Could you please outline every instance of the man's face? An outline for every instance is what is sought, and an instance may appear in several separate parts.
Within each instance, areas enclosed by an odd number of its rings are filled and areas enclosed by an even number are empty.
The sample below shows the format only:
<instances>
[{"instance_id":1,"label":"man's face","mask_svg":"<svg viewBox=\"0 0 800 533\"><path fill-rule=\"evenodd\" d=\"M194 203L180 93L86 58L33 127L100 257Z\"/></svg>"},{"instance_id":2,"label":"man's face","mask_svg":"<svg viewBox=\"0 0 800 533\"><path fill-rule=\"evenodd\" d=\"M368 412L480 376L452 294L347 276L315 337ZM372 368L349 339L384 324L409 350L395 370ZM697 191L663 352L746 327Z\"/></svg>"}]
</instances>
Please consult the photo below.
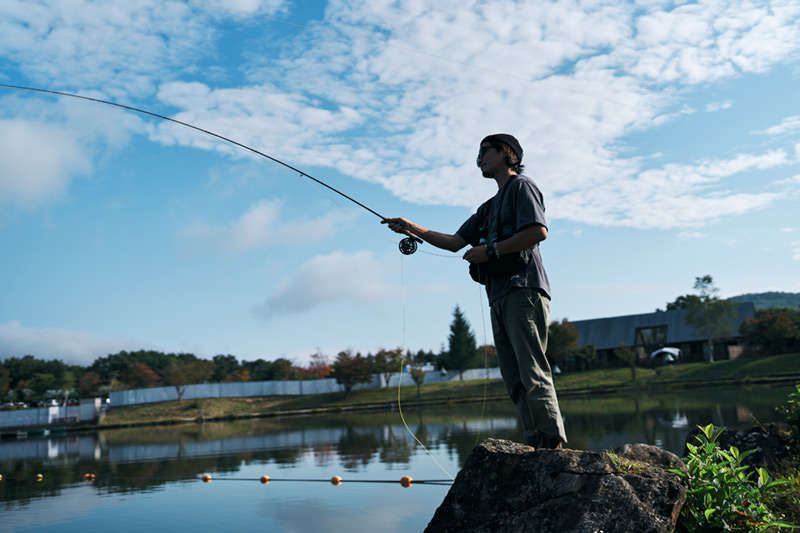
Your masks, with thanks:
<instances>
[{"instance_id":1,"label":"man's face","mask_svg":"<svg viewBox=\"0 0 800 533\"><path fill-rule=\"evenodd\" d=\"M483 142L480 146L477 162L478 166L481 170L483 176L487 178L492 178L501 165L505 164L504 158L502 152L493 145L487 142Z\"/></svg>"}]
</instances>

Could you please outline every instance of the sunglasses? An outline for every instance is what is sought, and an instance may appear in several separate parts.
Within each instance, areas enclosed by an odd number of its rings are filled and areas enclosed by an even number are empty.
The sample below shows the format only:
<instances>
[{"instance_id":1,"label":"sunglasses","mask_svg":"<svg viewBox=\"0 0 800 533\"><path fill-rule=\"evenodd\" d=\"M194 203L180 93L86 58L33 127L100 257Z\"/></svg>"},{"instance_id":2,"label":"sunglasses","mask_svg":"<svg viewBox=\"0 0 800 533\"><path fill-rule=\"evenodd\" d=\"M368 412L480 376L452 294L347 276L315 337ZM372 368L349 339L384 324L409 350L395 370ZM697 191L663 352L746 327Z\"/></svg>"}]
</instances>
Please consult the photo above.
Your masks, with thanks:
<instances>
[{"instance_id":1,"label":"sunglasses","mask_svg":"<svg viewBox=\"0 0 800 533\"><path fill-rule=\"evenodd\" d=\"M480 146L476 162L479 167L483 157L489 150L498 148L494 145L491 145L487 146Z\"/></svg>"}]
</instances>

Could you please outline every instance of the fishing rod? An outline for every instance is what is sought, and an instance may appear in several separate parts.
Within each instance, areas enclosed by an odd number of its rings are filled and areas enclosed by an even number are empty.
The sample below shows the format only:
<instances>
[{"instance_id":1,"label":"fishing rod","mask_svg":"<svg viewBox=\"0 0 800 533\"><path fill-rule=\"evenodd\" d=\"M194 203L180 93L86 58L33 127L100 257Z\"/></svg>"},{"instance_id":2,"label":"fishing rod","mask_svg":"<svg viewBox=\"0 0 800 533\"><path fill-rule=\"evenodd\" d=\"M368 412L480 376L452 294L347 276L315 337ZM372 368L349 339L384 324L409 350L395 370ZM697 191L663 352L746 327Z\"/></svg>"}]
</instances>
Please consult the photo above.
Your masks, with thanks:
<instances>
[{"instance_id":1,"label":"fishing rod","mask_svg":"<svg viewBox=\"0 0 800 533\"><path fill-rule=\"evenodd\" d=\"M54 90L9 84L0 83L0 88L20 90L69 97L108 105L165 120L206 134L244 149L275 162L332 191L380 218L382 222L388 220L383 215L334 187L311 175L277 158L249 146L214 132L183 121L140 108L102 99ZM409 232L404 232L408 236L400 241L398 246L401 253L405 255L411 255L417 251L417 243L422 243L423 241Z\"/></svg>"}]
</instances>

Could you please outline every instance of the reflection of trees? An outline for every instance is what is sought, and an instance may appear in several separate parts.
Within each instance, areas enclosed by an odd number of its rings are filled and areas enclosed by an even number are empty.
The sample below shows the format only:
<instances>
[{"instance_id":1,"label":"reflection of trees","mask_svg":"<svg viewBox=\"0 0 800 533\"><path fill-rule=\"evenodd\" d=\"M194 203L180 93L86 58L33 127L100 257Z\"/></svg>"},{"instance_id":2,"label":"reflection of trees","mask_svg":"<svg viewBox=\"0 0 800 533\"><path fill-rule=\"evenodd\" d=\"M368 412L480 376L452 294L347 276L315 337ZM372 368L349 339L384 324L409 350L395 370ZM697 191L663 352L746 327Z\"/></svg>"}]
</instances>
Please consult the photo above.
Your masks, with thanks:
<instances>
[{"instance_id":1,"label":"reflection of trees","mask_svg":"<svg viewBox=\"0 0 800 533\"><path fill-rule=\"evenodd\" d=\"M326 443L324 444L313 445L312 450L316 465L320 467L327 467L332 463L335 450L333 445Z\"/></svg>"},{"instance_id":2,"label":"reflection of trees","mask_svg":"<svg viewBox=\"0 0 800 533\"><path fill-rule=\"evenodd\" d=\"M409 442L405 437L405 427L401 436L396 436L391 426L387 426L388 438L386 441L381 443L381 447L379 455L380 461L387 464L396 463L408 464L411 456L412 448Z\"/></svg>"},{"instance_id":3,"label":"reflection of trees","mask_svg":"<svg viewBox=\"0 0 800 533\"><path fill-rule=\"evenodd\" d=\"M370 432L360 433L348 425L347 429L340 439L337 445L337 450L344 468L349 471L357 471L359 466L365 466L369 464L373 456L379 450L380 444L374 433Z\"/></svg>"},{"instance_id":4,"label":"reflection of trees","mask_svg":"<svg viewBox=\"0 0 800 533\"><path fill-rule=\"evenodd\" d=\"M312 453L318 466L325 467L339 456L345 469L355 471L371 463L407 464L417 445L408 438L395 411L330 416L221 422L141 429L103 431L96 434L94 446L72 435L60 440L59 445L69 453L53 458L7 460L0 463L0 470L9 480L20 479L26 482L0 482L0 501L22 506L35 497L58 496L62 488L77 485L86 471L98 475L94 485L102 492L136 492L157 490L168 482L194 479L206 472L238 472L243 461L254 464L269 463L291 470L305 453ZM672 393L582 398L565 398L561 402L571 448L600 450L628 442L660 443L664 448L682 454L686 436L695 426L720 421L750 425L737 418L737 409L743 406L763 423L775 420L774 406L782 403L791 387L776 390L770 387L681 391ZM418 438L434 453L448 453L462 464L478 440L489 437L521 440L520 429L508 423L517 418L510 401L488 402L484 417L480 404L454 405L439 408L409 409L405 414L407 422ZM299 430L300 445L265 449L265 442L286 442L282 439L252 439L258 448L217 456L190 457L182 453L174 457L175 447L187 449L194 443L249 436L278 435ZM95 450L103 450L103 457L121 457L108 449L133 445L166 447L173 456L167 459L124 463L93 459ZM37 472L45 473L45 482L36 484L32 481ZM209 446L209 450L226 449L228 445L223 441L220 447ZM193 454L203 446L192 446Z\"/></svg>"}]
</instances>

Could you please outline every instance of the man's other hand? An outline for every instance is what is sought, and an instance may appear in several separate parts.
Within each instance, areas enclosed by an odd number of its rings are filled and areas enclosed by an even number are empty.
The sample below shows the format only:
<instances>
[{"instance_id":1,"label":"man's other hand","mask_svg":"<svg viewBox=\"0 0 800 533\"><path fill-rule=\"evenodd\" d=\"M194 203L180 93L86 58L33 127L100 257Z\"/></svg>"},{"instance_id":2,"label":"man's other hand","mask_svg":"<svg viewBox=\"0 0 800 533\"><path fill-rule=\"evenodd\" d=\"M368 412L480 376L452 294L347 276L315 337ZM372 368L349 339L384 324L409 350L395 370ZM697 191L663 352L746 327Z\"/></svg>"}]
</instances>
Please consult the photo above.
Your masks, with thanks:
<instances>
[{"instance_id":1,"label":"man's other hand","mask_svg":"<svg viewBox=\"0 0 800 533\"><path fill-rule=\"evenodd\" d=\"M484 263L488 261L488 256L487 249L486 245L480 245L475 247L471 248L463 255L463 259L464 259L471 263Z\"/></svg>"}]
</instances>

